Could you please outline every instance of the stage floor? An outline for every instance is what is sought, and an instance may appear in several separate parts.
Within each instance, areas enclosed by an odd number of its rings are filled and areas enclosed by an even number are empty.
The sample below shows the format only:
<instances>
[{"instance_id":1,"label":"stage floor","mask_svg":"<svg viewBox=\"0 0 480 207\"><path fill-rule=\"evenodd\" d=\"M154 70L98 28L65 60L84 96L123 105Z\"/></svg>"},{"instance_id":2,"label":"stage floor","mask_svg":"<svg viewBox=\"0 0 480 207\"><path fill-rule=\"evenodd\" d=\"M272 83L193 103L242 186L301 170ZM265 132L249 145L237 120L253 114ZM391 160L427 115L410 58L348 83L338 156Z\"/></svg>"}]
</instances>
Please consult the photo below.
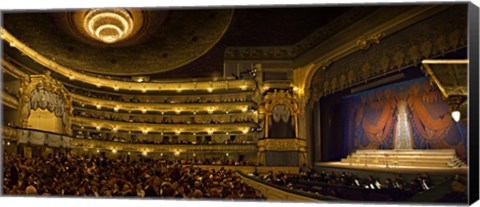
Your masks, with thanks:
<instances>
[{"instance_id":1,"label":"stage floor","mask_svg":"<svg viewBox=\"0 0 480 207\"><path fill-rule=\"evenodd\" d=\"M369 164L366 166L363 164L353 164L338 162L319 162L314 164L316 165L314 166L321 167L335 168L346 169L358 170L375 171L381 172L402 173L421 173L425 172L431 174L467 174L468 170L468 167L457 167L453 168L443 167L421 167L415 166L417 167L403 166L389 166L388 168L383 164L381 165Z\"/></svg>"}]
</instances>

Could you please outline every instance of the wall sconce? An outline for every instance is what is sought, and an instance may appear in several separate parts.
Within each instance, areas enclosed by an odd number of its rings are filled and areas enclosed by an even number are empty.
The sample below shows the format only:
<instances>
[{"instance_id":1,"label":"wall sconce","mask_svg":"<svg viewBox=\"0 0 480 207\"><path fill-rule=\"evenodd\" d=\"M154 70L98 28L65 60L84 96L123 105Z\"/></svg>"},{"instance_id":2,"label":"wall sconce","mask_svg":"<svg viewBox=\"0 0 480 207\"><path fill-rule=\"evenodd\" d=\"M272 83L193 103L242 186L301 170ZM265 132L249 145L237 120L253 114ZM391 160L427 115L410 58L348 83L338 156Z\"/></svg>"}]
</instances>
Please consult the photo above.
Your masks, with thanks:
<instances>
[{"instance_id":1,"label":"wall sconce","mask_svg":"<svg viewBox=\"0 0 480 207\"><path fill-rule=\"evenodd\" d=\"M175 156L179 156L180 155L180 151L175 151L174 154Z\"/></svg>"},{"instance_id":2,"label":"wall sconce","mask_svg":"<svg viewBox=\"0 0 480 207\"><path fill-rule=\"evenodd\" d=\"M117 153L117 151L118 150L114 149L113 148L112 153L116 154L114 153Z\"/></svg>"},{"instance_id":3,"label":"wall sconce","mask_svg":"<svg viewBox=\"0 0 480 207\"><path fill-rule=\"evenodd\" d=\"M146 109L142 109L141 111L143 114L147 113L147 110Z\"/></svg>"},{"instance_id":4,"label":"wall sconce","mask_svg":"<svg viewBox=\"0 0 480 207\"><path fill-rule=\"evenodd\" d=\"M101 126L96 126L96 130L99 131L101 130Z\"/></svg>"},{"instance_id":5,"label":"wall sconce","mask_svg":"<svg viewBox=\"0 0 480 207\"><path fill-rule=\"evenodd\" d=\"M102 107L101 105L96 105L96 107L99 111Z\"/></svg>"},{"instance_id":6,"label":"wall sconce","mask_svg":"<svg viewBox=\"0 0 480 207\"><path fill-rule=\"evenodd\" d=\"M197 156L195 155L197 154L193 153L193 157Z\"/></svg>"},{"instance_id":7,"label":"wall sconce","mask_svg":"<svg viewBox=\"0 0 480 207\"><path fill-rule=\"evenodd\" d=\"M196 111L193 111L193 114L196 115Z\"/></svg>"},{"instance_id":8,"label":"wall sconce","mask_svg":"<svg viewBox=\"0 0 480 207\"><path fill-rule=\"evenodd\" d=\"M164 115L164 112L162 110L161 114Z\"/></svg>"},{"instance_id":9,"label":"wall sconce","mask_svg":"<svg viewBox=\"0 0 480 207\"><path fill-rule=\"evenodd\" d=\"M115 111L116 112L120 111L119 110L119 108L116 107L112 109Z\"/></svg>"},{"instance_id":10,"label":"wall sconce","mask_svg":"<svg viewBox=\"0 0 480 207\"><path fill-rule=\"evenodd\" d=\"M163 153L159 153L161 154L159 155L163 157Z\"/></svg>"},{"instance_id":11,"label":"wall sconce","mask_svg":"<svg viewBox=\"0 0 480 207\"><path fill-rule=\"evenodd\" d=\"M241 90L246 90L247 88L247 86L246 85L242 85L241 88Z\"/></svg>"},{"instance_id":12,"label":"wall sconce","mask_svg":"<svg viewBox=\"0 0 480 207\"><path fill-rule=\"evenodd\" d=\"M147 91L148 90L144 88L140 91L142 91L142 93L146 93Z\"/></svg>"},{"instance_id":13,"label":"wall sconce","mask_svg":"<svg viewBox=\"0 0 480 207\"><path fill-rule=\"evenodd\" d=\"M207 110L209 114L213 114L214 110L210 108L210 109Z\"/></svg>"},{"instance_id":14,"label":"wall sconce","mask_svg":"<svg viewBox=\"0 0 480 207\"><path fill-rule=\"evenodd\" d=\"M112 131L112 132L117 133L118 131L118 129L117 128L113 128Z\"/></svg>"},{"instance_id":15,"label":"wall sconce","mask_svg":"<svg viewBox=\"0 0 480 207\"><path fill-rule=\"evenodd\" d=\"M95 151L98 153L101 151L98 149Z\"/></svg>"},{"instance_id":16,"label":"wall sconce","mask_svg":"<svg viewBox=\"0 0 480 207\"><path fill-rule=\"evenodd\" d=\"M226 135L229 135L229 132L226 132Z\"/></svg>"},{"instance_id":17,"label":"wall sconce","mask_svg":"<svg viewBox=\"0 0 480 207\"><path fill-rule=\"evenodd\" d=\"M148 130L144 129L143 131L142 129L142 134L146 135L147 133L148 135Z\"/></svg>"},{"instance_id":18,"label":"wall sconce","mask_svg":"<svg viewBox=\"0 0 480 207\"><path fill-rule=\"evenodd\" d=\"M116 86L112 89L114 89L114 91L119 91L119 88L120 87Z\"/></svg>"},{"instance_id":19,"label":"wall sconce","mask_svg":"<svg viewBox=\"0 0 480 207\"><path fill-rule=\"evenodd\" d=\"M177 115L181 113L181 110L175 110L175 112Z\"/></svg>"},{"instance_id":20,"label":"wall sconce","mask_svg":"<svg viewBox=\"0 0 480 207\"><path fill-rule=\"evenodd\" d=\"M143 151L142 154L143 156L147 156L148 155L147 151Z\"/></svg>"},{"instance_id":21,"label":"wall sconce","mask_svg":"<svg viewBox=\"0 0 480 207\"><path fill-rule=\"evenodd\" d=\"M213 91L213 88L209 87L208 89L207 87L207 91L210 93L214 92Z\"/></svg>"},{"instance_id":22,"label":"wall sconce","mask_svg":"<svg viewBox=\"0 0 480 207\"><path fill-rule=\"evenodd\" d=\"M206 132L210 135L214 134L213 133L213 130L211 129Z\"/></svg>"},{"instance_id":23,"label":"wall sconce","mask_svg":"<svg viewBox=\"0 0 480 207\"><path fill-rule=\"evenodd\" d=\"M7 146L11 145L10 144L9 140L7 143Z\"/></svg>"},{"instance_id":24,"label":"wall sconce","mask_svg":"<svg viewBox=\"0 0 480 207\"><path fill-rule=\"evenodd\" d=\"M72 74L70 77L69 75L69 80L74 80L75 78Z\"/></svg>"},{"instance_id":25,"label":"wall sconce","mask_svg":"<svg viewBox=\"0 0 480 207\"><path fill-rule=\"evenodd\" d=\"M130 155L132 153L129 152L126 154Z\"/></svg>"},{"instance_id":26,"label":"wall sconce","mask_svg":"<svg viewBox=\"0 0 480 207\"><path fill-rule=\"evenodd\" d=\"M180 131L176 131L175 133L176 135L180 135L182 133Z\"/></svg>"},{"instance_id":27,"label":"wall sconce","mask_svg":"<svg viewBox=\"0 0 480 207\"><path fill-rule=\"evenodd\" d=\"M224 154L228 157L229 155L229 153Z\"/></svg>"},{"instance_id":28,"label":"wall sconce","mask_svg":"<svg viewBox=\"0 0 480 207\"><path fill-rule=\"evenodd\" d=\"M242 134L247 134L248 133L248 129L246 129L242 131L244 133Z\"/></svg>"},{"instance_id":29,"label":"wall sconce","mask_svg":"<svg viewBox=\"0 0 480 207\"><path fill-rule=\"evenodd\" d=\"M99 83L96 84L97 88L100 88L102 85Z\"/></svg>"},{"instance_id":30,"label":"wall sconce","mask_svg":"<svg viewBox=\"0 0 480 207\"><path fill-rule=\"evenodd\" d=\"M248 108L249 107L246 107L242 109L242 112L247 112Z\"/></svg>"}]
</instances>

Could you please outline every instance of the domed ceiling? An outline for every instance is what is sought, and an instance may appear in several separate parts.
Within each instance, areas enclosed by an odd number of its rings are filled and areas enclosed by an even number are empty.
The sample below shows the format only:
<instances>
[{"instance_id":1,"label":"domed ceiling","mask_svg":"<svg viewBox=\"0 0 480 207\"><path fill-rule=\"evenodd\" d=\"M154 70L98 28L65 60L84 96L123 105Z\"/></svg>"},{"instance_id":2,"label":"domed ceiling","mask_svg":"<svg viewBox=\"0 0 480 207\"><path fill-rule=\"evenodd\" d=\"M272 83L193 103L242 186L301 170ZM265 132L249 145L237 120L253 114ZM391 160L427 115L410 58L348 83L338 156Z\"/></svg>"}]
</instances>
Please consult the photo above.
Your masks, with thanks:
<instances>
[{"instance_id":1,"label":"domed ceiling","mask_svg":"<svg viewBox=\"0 0 480 207\"><path fill-rule=\"evenodd\" d=\"M227 29L234 11L230 9L216 10L178 10L174 11L162 10L151 10L141 11L122 9L98 9L94 10L51 13L25 13L18 15L5 15L4 27L21 41L25 43L44 56L54 60L61 65L74 69L108 75L116 75L123 76L152 74L171 70L189 63L204 54L219 41Z\"/></svg>"},{"instance_id":2,"label":"domed ceiling","mask_svg":"<svg viewBox=\"0 0 480 207\"><path fill-rule=\"evenodd\" d=\"M371 13L380 7L296 7L292 8L258 8L169 10L99 9L34 13L4 13L4 28L14 36L44 56L53 60L63 66L80 71L101 75L127 77L147 74L153 80L176 78L187 78L222 77L225 51L231 47L273 47L293 45L303 40L311 34L315 34L316 44L326 41L331 36ZM20 61L27 59L12 52L13 48L5 47L5 53ZM337 23L332 26L334 19Z\"/></svg>"}]
</instances>

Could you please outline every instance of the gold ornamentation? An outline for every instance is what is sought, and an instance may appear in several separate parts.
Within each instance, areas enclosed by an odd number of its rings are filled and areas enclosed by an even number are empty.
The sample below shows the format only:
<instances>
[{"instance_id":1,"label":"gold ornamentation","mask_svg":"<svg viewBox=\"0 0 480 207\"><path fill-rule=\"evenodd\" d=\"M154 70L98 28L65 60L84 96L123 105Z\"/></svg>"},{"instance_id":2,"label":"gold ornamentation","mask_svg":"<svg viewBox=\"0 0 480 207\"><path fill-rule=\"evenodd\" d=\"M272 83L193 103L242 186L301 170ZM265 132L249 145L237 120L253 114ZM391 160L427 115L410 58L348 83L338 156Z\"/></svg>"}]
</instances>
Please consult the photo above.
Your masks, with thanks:
<instances>
[{"instance_id":1,"label":"gold ornamentation","mask_svg":"<svg viewBox=\"0 0 480 207\"><path fill-rule=\"evenodd\" d=\"M63 85L62 83L52 78L49 71L46 71L44 75L32 75L28 77L22 76L20 81L21 85L20 90L19 88L20 96L19 105L18 109L20 120L20 125L23 127L27 127L28 123L28 118L30 114L30 103L32 96L32 91L40 89L50 92L57 95L61 98L64 103L64 114L63 119L64 129L66 134L71 134L71 130L70 119L73 115L72 99L67 89Z\"/></svg>"},{"instance_id":2,"label":"gold ornamentation","mask_svg":"<svg viewBox=\"0 0 480 207\"><path fill-rule=\"evenodd\" d=\"M119 151L126 151L149 152L147 153L156 152L171 152L175 151L182 152L256 152L256 145L252 144L230 145L177 145L171 144L167 145L153 144L134 144L117 142L103 141L99 140L81 139L72 139L71 147L76 148L101 149L106 149L110 150L115 149Z\"/></svg>"},{"instance_id":3,"label":"gold ornamentation","mask_svg":"<svg viewBox=\"0 0 480 207\"><path fill-rule=\"evenodd\" d=\"M267 139L259 140L258 139L257 144L259 148L259 152L268 151L291 151L306 152L306 147L307 145L305 140L303 139L291 138L293 139L277 139L271 138L273 139Z\"/></svg>"},{"instance_id":4,"label":"gold ornamentation","mask_svg":"<svg viewBox=\"0 0 480 207\"><path fill-rule=\"evenodd\" d=\"M362 50L365 50L369 48L373 44L378 44L380 43L380 39L385 36L383 33L379 33L377 34L373 34L368 36L366 35L362 36L358 39L356 43L358 48Z\"/></svg>"}]
</instances>

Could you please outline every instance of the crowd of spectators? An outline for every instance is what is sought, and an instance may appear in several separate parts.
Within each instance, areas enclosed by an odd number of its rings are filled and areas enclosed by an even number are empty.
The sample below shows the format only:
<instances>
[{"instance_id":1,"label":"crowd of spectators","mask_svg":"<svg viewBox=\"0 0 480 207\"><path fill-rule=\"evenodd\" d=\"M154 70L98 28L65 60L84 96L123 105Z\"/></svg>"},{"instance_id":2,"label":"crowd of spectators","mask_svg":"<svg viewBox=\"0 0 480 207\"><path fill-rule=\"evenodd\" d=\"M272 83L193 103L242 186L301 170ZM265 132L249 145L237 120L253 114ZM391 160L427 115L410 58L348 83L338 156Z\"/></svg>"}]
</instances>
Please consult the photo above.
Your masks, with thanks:
<instances>
[{"instance_id":1,"label":"crowd of spectators","mask_svg":"<svg viewBox=\"0 0 480 207\"><path fill-rule=\"evenodd\" d=\"M68 154L48 155L48 157L38 157L28 158L17 155L5 153L3 161L3 193L7 195L77 196L88 197L135 197L193 199L247 199L264 200L264 196L257 190L245 184L233 171L222 168L218 170L210 169L203 169L189 165L182 165L166 160L155 160L147 158L136 161L128 161L124 159L111 159L99 156L80 156Z\"/></svg>"},{"instance_id":2,"label":"crowd of spectators","mask_svg":"<svg viewBox=\"0 0 480 207\"><path fill-rule=\"evenodd\" d=\"M251 96L240 96L230 97L226 96L219 99L218 97L212 98L203 97L199 96L195 98L196 97L189 97L183 100L177 98L167 97L162 98L150 97L147 99L141 99L137 97L133 96L129 97L124 97L117 95L106 94L93 92L76 88L70 88L70 92L82 95L88 97L120 102L141 103L169 103L173 104L182 103L222 103L245 102L251 102L252 100Z\"/></svg>"},{"instance_id":3,"label":"crowd of spectators","mask_svg":"<svg viewBox=\"0 0 480 207\"><path fill-rule=\"evenodd\" d=\"M76 116L105 120L125 122L136 123L142 123L165 124L211 124L234 123L256 123L252 117L248 118L234 118L234 114L230 118L230 122L226 122L222 120L207 119L200 121L193 116L187 118L175 120L171 117L162 117L162 119L157 121L154 119L147 119L149 118L142 119L138 117L133 116L125 117L118 116L114 114L109 114L108 116L98 115L84 111L76 110L72 113Z\"/></svg>"},{"instance_id":4,"label":"crowd of spectators","mask_svg":"<svg viewBox=\"0 0 480 207\"><path fill-rule=\"evenodd\" d=\"M226 144L224 145L233 144L250 144L254 143L253 141L245 140L238 141L237 139L224 139L226 141L218 142L213 139L209 139L205 138L199 140L193 141L181 139L179 141L178 136L169 137L169 136L163 136L159 138L147 139L140 139L133 135L128 138L120 135L113 135L109 133L103 135L100 133L89 133L86 131L78 130L74 130L74 137L81 139L91 139L105 141L121 142L126 143L149 144L186 144L190 145L201 144L211 145L216 144ZM166 140L165 137L168 137Z\"/></svg>"},{"instance_id":5,"label":"crowd of spectators","mask_svg":"<svg viewBox=\"0 0 480 207\"><path fill-rule=\"evenodd\" d=\"M420 173L414 178L410 180L406 180L401 174L393 178L388 178L383 181L378 177L371 175L365 177L361 177L353 173L339 172L332 171L328 172L323 171L318 172L310 168L304 168L300 170L299 174L291 175L281 172L275 173L271 172L261 177L264 181L271 183L284 186L291 189L306 190L318 194L340 198L349 200L353 199L353 194L351 190L354 189L358 192L367 191L379 191L386 193L388 198L394 200L405 199L423 191L430 189L433 184L432 180L427 173ZM341 192L346 190L347 188L349 193Z\"/></svg>"}]
</instances>

